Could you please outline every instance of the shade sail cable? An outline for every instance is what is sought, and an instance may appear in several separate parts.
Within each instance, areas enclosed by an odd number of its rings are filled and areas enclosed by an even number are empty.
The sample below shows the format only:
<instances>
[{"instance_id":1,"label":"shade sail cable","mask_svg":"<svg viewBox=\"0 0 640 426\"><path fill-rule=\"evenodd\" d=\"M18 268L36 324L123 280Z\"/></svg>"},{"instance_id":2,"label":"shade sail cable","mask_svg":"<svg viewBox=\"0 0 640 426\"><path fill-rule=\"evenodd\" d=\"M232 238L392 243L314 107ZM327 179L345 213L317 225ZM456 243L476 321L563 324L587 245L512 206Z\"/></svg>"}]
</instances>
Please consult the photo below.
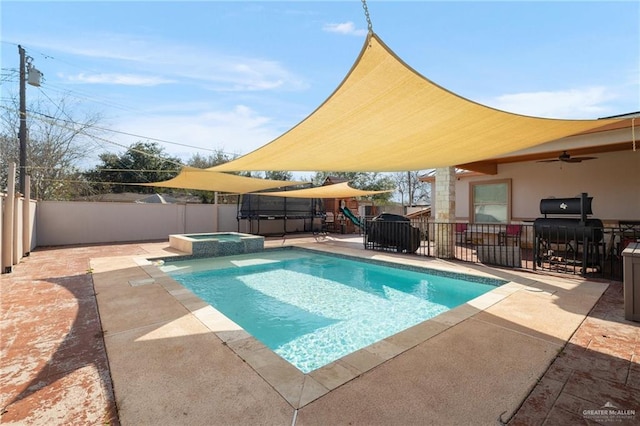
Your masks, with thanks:
<instances>
[{"instance_id":1,"label":"shade sail cable","mask_svg":"<svg viewBox=\"0 0 640 426\"><path fill-rule=\"evenodd\" d=\"M369 13L368 7L366 1L367 0L362 0L362 5L367 23L368 33L372 33L373 31L372 24Z\"/></svg>"}]
</instances>

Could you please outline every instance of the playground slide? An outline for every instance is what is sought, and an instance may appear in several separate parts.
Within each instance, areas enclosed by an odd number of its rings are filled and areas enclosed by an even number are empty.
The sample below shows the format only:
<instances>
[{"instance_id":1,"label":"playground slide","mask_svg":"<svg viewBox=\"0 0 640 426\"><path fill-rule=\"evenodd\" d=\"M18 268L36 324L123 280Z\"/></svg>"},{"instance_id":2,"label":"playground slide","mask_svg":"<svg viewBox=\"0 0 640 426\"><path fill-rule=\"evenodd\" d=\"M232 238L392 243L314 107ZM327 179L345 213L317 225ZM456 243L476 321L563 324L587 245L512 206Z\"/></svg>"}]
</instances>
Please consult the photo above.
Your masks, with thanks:
<instances>
[{"instance_id":1,"label":"playground slide","mask_svg":"<svg viewBox=\"0 0 640 426\"><path fill-rule=\"evenodd\" d=\"M362 223L359 220L346 206L344 207L340 207L340 211L350 220L357 226L361 228L363 227Z\"/></svg>"}]
</instances>

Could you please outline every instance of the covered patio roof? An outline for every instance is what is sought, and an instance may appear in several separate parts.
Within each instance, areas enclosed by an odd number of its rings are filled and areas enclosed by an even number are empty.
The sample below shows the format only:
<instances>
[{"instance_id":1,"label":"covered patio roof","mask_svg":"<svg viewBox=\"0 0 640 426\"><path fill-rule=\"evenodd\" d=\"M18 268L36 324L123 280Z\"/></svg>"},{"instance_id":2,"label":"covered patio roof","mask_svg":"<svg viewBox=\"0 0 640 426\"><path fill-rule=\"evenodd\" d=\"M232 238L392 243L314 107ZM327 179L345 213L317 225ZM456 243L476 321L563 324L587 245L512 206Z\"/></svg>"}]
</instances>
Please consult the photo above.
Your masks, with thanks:
<instances>
[{"instance_id":1,"label":"covered patio roof","mask_svg":"<svg viewBox=\"0 0 640 426\"><path fill-rule=\"evenodd\" d=\"M633 113L619 118L625 118L624 120L591 130L514 152L475 162L455 165L459 168L484 174L495 175L498 171L498 164L545 160L558 158L564 151L574 157L621 151L638 151L637 135L640 135L640 131L637 127L640 120L640 113Z\"/></svg>"},{"instance_id":2,"label":"covered patio roof","mask_svg":"<svg viewBox=\"0 0 640 426\"><path fill-rule=\"evenodd\" d=\"M397 171L418 170L472 163L506 154L579 133L596 129L622 121L616 118L592 120L564 120L530 117L497 110L463 98L437 85L418 73L405 63L374 33L370 32L359 56L349 73L332 95L302 122L268 144L240 158L213 168L218 171L252 171L275 170L298 171Z\"/></svg>"}]
</instances>

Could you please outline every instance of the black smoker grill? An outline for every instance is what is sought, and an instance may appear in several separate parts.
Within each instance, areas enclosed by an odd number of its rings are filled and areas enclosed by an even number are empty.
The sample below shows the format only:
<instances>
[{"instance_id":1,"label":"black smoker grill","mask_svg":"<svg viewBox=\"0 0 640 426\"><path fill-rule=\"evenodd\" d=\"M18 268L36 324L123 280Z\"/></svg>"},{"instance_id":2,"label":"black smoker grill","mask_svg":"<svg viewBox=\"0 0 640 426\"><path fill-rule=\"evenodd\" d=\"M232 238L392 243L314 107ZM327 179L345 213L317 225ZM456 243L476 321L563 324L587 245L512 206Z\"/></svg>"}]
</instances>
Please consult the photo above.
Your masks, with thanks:
<instances>
[{"instance_id":1,"label":"black smoker grill","mask_svg":"<svg viewBox=\"0 0 640 426\"><path fill-rule=\"evenodd\" d=\"M587 217L592 214L592 203L593 197L588 197L587 193L582 193L580 197L574 198L561 198L541 199L540 204L540 212L545 216L534 220L535 243L534 248L534 257L538 266L542 266L544 261L551 265L574 266L580 266L582 275L586 274L588 268L595 268L597 272L601 270L600 247L603 240L603 224L601 220ZM561 215L564 217L550 217L546 215ZM575 217L566 217L571 215Z\"/></svg>"}]
</instances>

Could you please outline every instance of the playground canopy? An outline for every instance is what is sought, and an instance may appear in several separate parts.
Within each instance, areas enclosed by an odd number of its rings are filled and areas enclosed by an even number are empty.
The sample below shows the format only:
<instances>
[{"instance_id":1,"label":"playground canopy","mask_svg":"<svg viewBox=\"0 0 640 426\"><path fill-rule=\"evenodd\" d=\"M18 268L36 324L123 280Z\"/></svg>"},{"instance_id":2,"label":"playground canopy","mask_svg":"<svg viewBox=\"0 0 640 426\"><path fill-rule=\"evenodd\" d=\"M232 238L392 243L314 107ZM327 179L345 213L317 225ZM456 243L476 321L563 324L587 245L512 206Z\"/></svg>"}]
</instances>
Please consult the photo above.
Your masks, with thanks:
<instances>
[{"instance_id":1,"label":"playground canopy","mask_svg":"<svg viewBox=\"0 0 640 426\"><path fill-rule=\"evenodd\" d=\"M290 130L266 145L233 161L211 168L217 171L358 171L373 172L421 170L429 168L446 167L479 161L520 150L610 124L621 119L565 120L530 117L497 110L463 98L439 86L418 73L405 63L374 34L370 31L358 58L349 73L330 97L306 118Z\"/></svg>"}]
</instances>

